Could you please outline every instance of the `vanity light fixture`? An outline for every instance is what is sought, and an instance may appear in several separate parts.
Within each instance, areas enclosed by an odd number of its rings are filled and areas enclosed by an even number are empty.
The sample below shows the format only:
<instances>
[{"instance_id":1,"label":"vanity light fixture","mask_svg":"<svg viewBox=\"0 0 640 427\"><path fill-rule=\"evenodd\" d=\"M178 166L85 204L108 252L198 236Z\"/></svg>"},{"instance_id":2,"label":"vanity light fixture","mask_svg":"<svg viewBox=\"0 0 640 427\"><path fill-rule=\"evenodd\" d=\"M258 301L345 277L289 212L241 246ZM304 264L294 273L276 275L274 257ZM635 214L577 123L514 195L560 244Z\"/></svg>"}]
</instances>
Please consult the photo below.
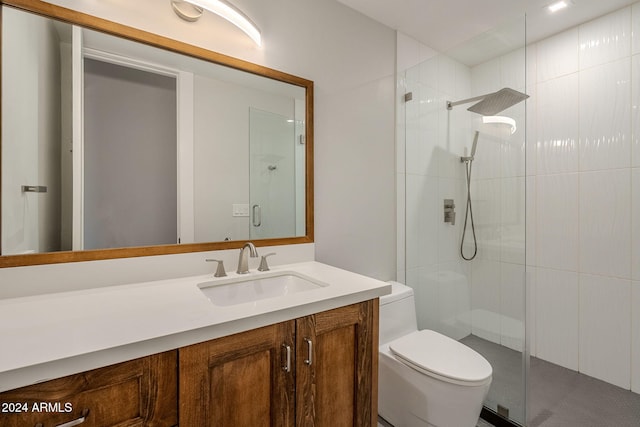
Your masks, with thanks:
<instances>
[{"instance_id":1,"label":"vanity light fixture","mask_svg":"<svg viewBox=\"0 0 640 427\"><path fill-rule=\"evenodd\" d=\"M510 133L513 134L515 133L517 129L516 125L516 121L512 118L504 116L482 116L482 120L484 124L503 124L507 125L511 127Z\"/></svg>"},{"instance_id":2,"label":"vanity light fixture","mask_svg":"<svg viewBox=\"0 0 640 427\"><path fill-rule=\"evenodd\" d=\"M570 0L561 0L550 4L546 6L545 7L549 13L554 13L560 10L567 8L570 4Z\"/></svg>"},{"instance_id":3,"label":"vanity light fixture","mask_svg":"<svg viewBox=\"0 0 640 427\"><path fill-rule=\"evenodd\" d=\"M190 0L186 1L180 0L171 0L172 7L175 13L181 18L187 21L192 22L196 21L202 16L203 10L207 10L225 19L236 26L251 38L258 46L262 45L261 33L255 24L242 12L234 6L223 0Z\"/></svg>"}]
</instances>

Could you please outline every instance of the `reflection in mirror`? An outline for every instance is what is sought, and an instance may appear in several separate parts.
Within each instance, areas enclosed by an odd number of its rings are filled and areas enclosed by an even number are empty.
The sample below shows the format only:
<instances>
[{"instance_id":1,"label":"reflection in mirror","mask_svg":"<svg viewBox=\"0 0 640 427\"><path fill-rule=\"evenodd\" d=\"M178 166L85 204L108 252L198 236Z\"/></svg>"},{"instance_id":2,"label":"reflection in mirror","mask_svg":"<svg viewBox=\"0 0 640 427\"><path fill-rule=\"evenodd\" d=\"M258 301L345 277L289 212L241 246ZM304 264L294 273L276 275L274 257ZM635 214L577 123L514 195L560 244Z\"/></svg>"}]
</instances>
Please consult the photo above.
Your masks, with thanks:
<instances>
[{"instance_id":1,"label":"reflection in mirror","mask_svg":"<svg viewBox=\"0 0 640 427\"><path fill-rule=\"evenodd\" d=\"M307 200L308 192L306 133L307 88L251 73L3 6L2 17L2 168L1 255L49 252L308 236Z\"/></svg>"}]
</instances>

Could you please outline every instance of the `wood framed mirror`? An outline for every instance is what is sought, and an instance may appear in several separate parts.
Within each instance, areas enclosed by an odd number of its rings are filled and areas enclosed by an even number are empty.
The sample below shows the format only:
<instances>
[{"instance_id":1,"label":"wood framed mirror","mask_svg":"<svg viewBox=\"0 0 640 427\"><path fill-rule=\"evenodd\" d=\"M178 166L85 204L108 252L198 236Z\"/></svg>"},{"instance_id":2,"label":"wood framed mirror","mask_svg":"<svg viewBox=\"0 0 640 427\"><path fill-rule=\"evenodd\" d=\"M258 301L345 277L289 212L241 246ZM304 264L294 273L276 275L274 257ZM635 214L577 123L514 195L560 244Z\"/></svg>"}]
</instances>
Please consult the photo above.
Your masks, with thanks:
<instances>
[{"instance_id":1,"label":"wood framed mirror","mask_svg":"<svg viewBox=\"0 0 640 427\"><path fill-rule=\"evenodd\" d=\"M4 0L2 4L2 86L1 195L0 268L240 248L249 239L259 246L313 243L313 81L282 72L140 30L36 0ZM164 111L147 111L145 105L161 105L160 99L169 99L173 104ZM63 107L50 114L42 114L49 103ZM133 124L122 124L120 116L127 116Z\"/></svg>"}]
</instances>

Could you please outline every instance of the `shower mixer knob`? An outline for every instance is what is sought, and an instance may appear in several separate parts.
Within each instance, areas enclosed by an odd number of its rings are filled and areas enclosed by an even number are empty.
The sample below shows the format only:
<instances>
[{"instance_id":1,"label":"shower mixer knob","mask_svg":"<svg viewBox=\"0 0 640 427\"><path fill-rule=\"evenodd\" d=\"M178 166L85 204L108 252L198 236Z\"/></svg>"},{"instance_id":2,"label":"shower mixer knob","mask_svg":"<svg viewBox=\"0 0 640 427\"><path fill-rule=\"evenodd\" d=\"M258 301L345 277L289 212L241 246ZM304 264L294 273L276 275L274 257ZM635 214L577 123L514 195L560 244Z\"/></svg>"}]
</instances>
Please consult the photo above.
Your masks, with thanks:
<instances>
[{"instance_id":1,"label":"shower mixer knob","mask_svg":"<svg viewBox=\"0 0 640 427\"><path fill-rule=\"evenodd\" d=\"M446 223L450 223L451 225L455 225L455 219L456 215L455 210L455 204L453 199L445 199L444 202L444 222Z\"/></svg>"}]
</instances>

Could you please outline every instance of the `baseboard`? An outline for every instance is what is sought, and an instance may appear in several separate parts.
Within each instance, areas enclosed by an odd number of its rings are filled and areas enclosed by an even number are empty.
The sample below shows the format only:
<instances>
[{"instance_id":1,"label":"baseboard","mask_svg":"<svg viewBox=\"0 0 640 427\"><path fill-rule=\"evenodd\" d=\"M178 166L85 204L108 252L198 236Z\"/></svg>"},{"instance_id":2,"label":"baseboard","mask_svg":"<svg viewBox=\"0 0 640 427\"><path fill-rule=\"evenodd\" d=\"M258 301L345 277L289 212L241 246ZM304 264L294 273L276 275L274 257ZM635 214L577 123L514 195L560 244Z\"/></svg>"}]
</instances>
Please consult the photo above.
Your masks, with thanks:
<instances>
[{"instance_id":1,"label":"baseboard","mask_svg":"<svg viewBox=\"0 0 640 427\"><path fill-rule=\"evenodd\" d=\"M480 417L484 420L492 424L496 427L522 427L521 425L503 417L492 410L485 407L483 407Z\"/></svg>"}]
</instances>

